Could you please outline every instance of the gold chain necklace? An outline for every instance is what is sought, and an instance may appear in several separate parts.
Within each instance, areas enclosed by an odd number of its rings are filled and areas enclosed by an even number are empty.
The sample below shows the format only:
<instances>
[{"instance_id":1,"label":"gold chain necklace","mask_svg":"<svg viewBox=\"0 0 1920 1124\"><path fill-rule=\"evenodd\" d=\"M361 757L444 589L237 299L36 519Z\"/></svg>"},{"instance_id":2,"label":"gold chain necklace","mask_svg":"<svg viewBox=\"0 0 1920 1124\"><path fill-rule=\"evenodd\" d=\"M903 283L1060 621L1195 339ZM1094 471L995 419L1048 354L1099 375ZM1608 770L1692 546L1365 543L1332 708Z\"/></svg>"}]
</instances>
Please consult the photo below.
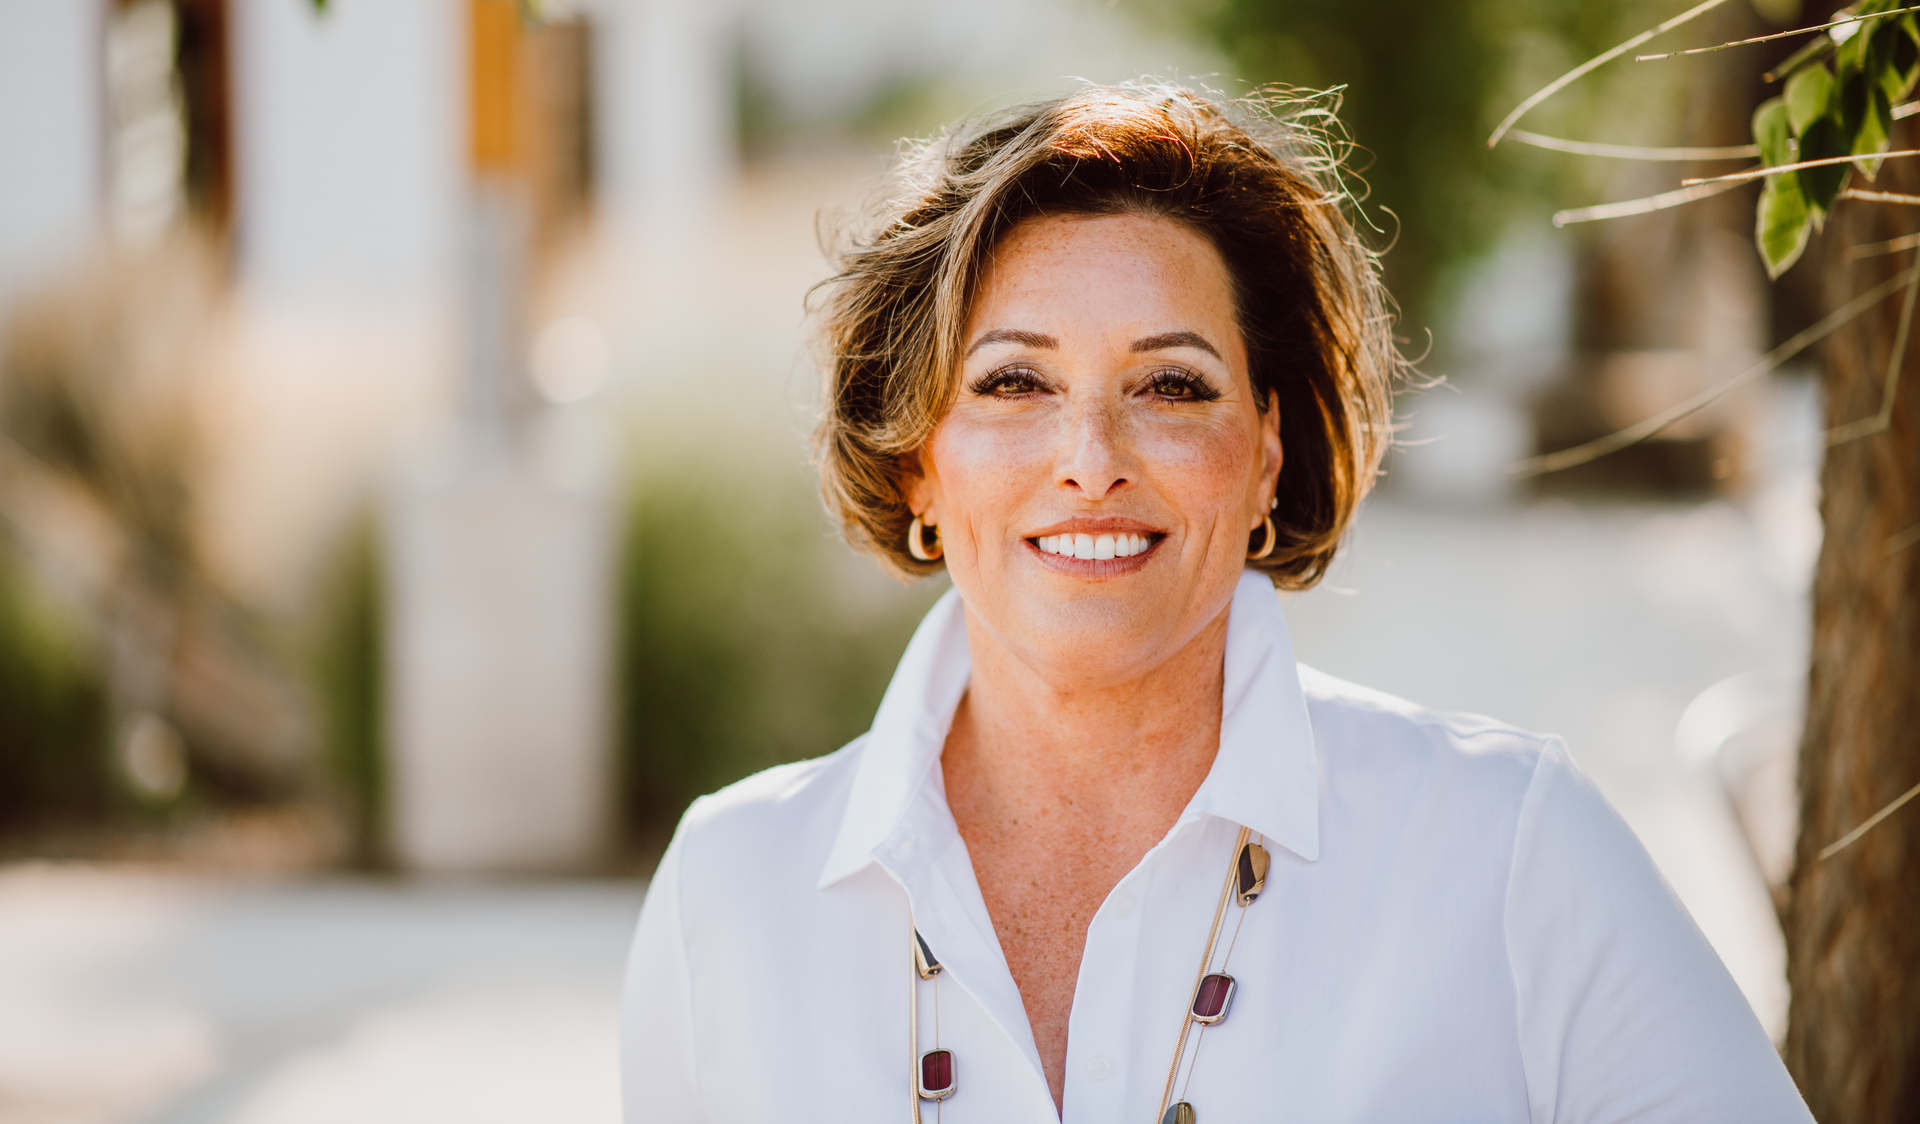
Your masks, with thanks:
<instances>
[{"instance_id":1,"label":"gold chain necklace","mask_svg":"<svg viewBox=\"0 0 1920 1124\"><path fill-rule=\"evenodd\" d=\"M1158 1124L1196 1124L1196 1113L1185 1097L1198 1059L1200 1042L1206 1029L1226 1019L1237 983L1226 971L1249 905L1260 895L1270 866L1270 855L1260 843L1250 842L1251 828L1241 827L1190 998L1183 1015L1175 1049L1155 1118ZM939 978L944 969L914 925L911 932L914 977L909 987L910 1046L912 1121L922 1124L922 1101L935 1102L937 1123L943 1103L958 1089L955 1054L941 1045L939 1027ZM934 1049L920 1052L918 998L921 981L933 981ZM1218 972L1210 971L1229 900L1236 900L1241 911ZM1193 1049L1180 1099L1169 1107L1191 1036ZM1201 1035L1192 1033L1198 1025Z\"/></svg>"}]
</instances>

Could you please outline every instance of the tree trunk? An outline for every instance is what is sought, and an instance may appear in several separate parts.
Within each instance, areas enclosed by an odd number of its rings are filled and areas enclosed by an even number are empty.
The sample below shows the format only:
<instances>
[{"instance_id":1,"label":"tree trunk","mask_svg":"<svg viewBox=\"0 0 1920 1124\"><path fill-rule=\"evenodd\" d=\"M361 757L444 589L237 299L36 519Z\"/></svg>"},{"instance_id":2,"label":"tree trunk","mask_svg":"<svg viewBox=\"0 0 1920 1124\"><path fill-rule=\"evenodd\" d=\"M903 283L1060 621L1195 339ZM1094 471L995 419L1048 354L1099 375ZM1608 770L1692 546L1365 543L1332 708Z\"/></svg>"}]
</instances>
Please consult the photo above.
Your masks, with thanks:
<instances>
[{"instance_id":1,"label":"tree trunk","mask_svg":"<svg viewBox=\"0 0 1920 1124\"><path fill-rule=\"evenodd\" d=\"M1920 548L1907 531L1920 521L1920 335L1915 331L1906 350L1895 407L1888 428L1829 448L1822 477L1825 536L1814 584L1814 621L1807 721L1800 757L1801 825L1794 870L1782 908L1792 1000L1784 1058L1821 1124L1920 1122L1920 799L1910 802L1843 850L1822 861L1819 854L1920 781ZM1825 359L1828 425L1837 427L1879 413L1903 295L1890 298L1831 339ZM1913 264L1913 250L1848 262L1847 247L1906 235L1914 228L1914 208L1843 200L1825 231L1824 261L1834 305ZM1920 169L1913 160L1888 160L1872 190L1920 192ZM1914 148L1914 130L1897 128L1893 149Z\"/></svg>"}]
</instances>

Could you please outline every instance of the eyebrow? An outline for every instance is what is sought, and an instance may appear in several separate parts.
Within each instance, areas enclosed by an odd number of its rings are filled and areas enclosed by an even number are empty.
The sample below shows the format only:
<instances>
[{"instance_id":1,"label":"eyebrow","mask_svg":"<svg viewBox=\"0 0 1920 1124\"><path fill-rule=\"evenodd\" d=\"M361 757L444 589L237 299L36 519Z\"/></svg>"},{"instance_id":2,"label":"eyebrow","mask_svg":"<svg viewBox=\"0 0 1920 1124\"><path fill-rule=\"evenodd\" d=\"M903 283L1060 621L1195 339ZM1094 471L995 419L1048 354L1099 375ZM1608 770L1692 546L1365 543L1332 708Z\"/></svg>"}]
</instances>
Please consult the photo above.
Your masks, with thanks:
<instances>
[{"instance_id":1,"label":"eyebrow","mask_svg":"<svg viewBox=\"0 0 1920 1124\"><path fill-rule=\"evenodd\" d=\"M1146 352L1185 347L1201 350L1218 359L1222 358L1218 350L1199 334L1191 331L1174 331L1141 338L1132 344L1131 350L1136 353Z\"/></svg>"},{"instance_id":2,"label":"eyebrow","mask_svg":"<svg viewBox=\"0 0 1920 1124\"><path fill-rule=\"evenodd\" d=\"M980 336L968 349L964 357L969 357L982 348L997 343L1017 343L1040 349L1057 350L1060 342L1054 337L1036 332L1011 328L1003 328L989 331Z\"/></svg>"}]
</instances>

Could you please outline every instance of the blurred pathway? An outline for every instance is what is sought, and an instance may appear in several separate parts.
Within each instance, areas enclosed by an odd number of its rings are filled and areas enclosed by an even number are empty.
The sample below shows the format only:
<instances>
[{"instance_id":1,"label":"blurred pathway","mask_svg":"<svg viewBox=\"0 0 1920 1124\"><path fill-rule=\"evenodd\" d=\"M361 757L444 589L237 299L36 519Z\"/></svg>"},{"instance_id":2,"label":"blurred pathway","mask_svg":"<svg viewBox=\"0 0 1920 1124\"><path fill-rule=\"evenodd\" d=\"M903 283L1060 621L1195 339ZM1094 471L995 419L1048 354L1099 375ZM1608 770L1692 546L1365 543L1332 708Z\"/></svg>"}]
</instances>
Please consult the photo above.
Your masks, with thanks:
<instances>
[{"instance_id":1,"label":"blurred pathway","mask_svg":"<svg viewBox=\"0 0 1920 1124\"><path fill-rule=\"evenodd\" d=\"M423 1121L513 1124L551 1121L614 1124L618 1118L615 1037L619 975L643 890L638 884L432 884L355 880L248 883L78 867L20 866L0 873L0 1121L11 1124L419 1124Z\"/></svg>"}]
</instances>

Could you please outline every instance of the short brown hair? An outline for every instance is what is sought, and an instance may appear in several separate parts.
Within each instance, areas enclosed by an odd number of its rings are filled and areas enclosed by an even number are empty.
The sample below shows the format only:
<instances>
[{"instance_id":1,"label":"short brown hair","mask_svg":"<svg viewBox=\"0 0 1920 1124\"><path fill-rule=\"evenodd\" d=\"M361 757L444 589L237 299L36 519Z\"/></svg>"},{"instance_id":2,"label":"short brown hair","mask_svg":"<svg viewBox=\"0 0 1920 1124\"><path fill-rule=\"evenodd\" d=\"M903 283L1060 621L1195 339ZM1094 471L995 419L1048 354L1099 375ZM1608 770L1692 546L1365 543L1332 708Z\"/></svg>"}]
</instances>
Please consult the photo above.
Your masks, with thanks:
<instances>
[{"instance_id":1,"label":"short brown hair","mask_svg":"<svg viewBox=\"0 0 1920 1124\"><path fill-rule=\"evenodd\" d=\"M913 559L905 543L911 521L898 458L925 443L951 404L968 305L987 253L1015 223L1040 215L1144 214L1175 220L1206 237L1222 256L1232 279L1255 397L1264 412L1270 390L1278 399L1285 456L1278 484L1277 545L1257 566L1283 588L1306 589L1322 577L1360 501L1371 486L1389 436L1391 385L1406 366L1391 336L1391 305L1379 278L1376 255L1361 242L1343 211L1354 202L1342 188L1333 99L1273 93L1224 104L1179 87L1130 83L1120 87L1091 86L1059 99L1018 108L907 147L865 228L840 247L837 274L822 285L827 400L815 438L825 499L850 540L909 576L940 567Z\"/></svg>"}]
</instances>

